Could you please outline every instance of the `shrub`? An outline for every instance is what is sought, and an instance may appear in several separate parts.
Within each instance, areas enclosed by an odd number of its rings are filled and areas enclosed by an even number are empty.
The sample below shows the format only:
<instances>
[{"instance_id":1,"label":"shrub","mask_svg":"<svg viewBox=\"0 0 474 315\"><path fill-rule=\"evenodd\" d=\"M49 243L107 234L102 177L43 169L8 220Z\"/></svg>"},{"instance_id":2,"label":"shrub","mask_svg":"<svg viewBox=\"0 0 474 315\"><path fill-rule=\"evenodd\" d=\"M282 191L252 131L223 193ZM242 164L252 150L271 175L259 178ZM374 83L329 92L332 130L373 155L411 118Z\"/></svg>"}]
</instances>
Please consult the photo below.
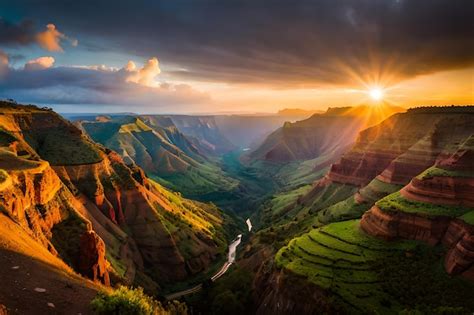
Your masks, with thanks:
<instances>
[{"instance_id":1,"label":"shrub","mask_svg":"<svg viewBox=\"0 0 474 315\"><path fill-rule=\"evenodd\" d=\"M128 288L124 286L120 286L111 293L101 292L92 300L91 305L94 313L108 315L108 314L121 315L176 315L187 314L187 308L185 304L175 301L168 303L167 307L163 307L162 304L144 293L142 288Z\"/></svg>"}]
</instances>

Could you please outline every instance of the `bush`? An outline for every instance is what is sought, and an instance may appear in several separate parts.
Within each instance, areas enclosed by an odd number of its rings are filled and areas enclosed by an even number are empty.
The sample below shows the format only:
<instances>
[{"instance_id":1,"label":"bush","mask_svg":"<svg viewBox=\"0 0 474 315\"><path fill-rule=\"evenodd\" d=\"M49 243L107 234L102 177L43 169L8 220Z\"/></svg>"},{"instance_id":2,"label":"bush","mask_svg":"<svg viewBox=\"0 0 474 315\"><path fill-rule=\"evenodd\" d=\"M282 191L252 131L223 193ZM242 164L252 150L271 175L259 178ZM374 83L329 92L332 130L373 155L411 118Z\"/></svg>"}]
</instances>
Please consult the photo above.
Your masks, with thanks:
<instances>
[{"instance_id":1,"label":"bush","mask_svg":"<svg viewBox=\"0 0 474 315\"><path fill-rule=\"evenodd\" d=\"M134 289L123 286L120 286L110 294L105 292L101 292L92 300L91 305L94 313L108 315L108 314L121 315L176 315L187 314L187 308L185 304L177 302L178 301L169 302L166 308L162 306L162 304L144 293L142 288L138 288Z\"/></svg>"}]
</instances>

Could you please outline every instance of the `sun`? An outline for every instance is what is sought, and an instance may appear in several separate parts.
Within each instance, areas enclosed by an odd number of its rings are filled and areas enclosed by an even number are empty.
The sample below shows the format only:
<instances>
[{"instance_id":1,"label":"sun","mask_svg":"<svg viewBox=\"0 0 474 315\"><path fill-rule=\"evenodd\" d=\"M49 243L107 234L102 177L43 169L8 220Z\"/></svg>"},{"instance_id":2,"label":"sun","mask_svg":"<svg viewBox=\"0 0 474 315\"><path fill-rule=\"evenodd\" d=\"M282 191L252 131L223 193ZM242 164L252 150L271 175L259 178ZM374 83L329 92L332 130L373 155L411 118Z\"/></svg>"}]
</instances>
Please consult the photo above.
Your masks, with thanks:
<instances>
[{"instance_id":1,"label":"sun","mask_svg":"<svg viewBox=\"0 0 474 315\"><path fill-rule=\"evenodd\" d=\"M371 89L370 89L368 93L369 93L370 97L375 101L379 101L383 99L384 93L382 89L380 88L373 88Z\"/></svg>"}]
</instances>

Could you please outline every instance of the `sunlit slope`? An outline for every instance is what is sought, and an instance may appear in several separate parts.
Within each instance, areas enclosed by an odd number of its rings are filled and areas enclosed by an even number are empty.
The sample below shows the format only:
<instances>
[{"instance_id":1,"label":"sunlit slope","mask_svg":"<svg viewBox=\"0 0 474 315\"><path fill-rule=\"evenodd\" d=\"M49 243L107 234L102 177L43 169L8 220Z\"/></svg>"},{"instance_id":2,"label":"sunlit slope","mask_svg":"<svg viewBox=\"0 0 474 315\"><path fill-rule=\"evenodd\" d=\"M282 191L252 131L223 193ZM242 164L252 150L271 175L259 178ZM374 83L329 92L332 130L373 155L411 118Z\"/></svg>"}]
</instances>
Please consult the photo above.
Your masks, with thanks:
<instances>
[{"instance_id":1,"label":"sunlit slope","mask_svg":"<svg viewBox=\"0 0 474 315\"><path fill-rule=\"evenodd\" d=\"M119 153L127 164L135 164L143 168L148 175L169 188L179 191L188 196L195 196L220 191L232 190L237 183L226 176L215 163L206 157L197 146L179 131L173 123L170 118L161 116L123 116L114 118L105 122L82 122L81 126L94 140Z\"/></svg>"},{"instance_id":2,"label":"sunlit slope","mask_svg":"<svg viewBox=\"0 0 474 315\"><path fill-rule=\"evenodd\" d=\"M9 311L27 314L50 313L51 309L44 300L53 301L56 311L62 313L80 313L87 314L89 310L89 304L92 299L103 287L97 283L87 280L74 272L58 257L49 251L42 244L37 242L31 235L10 218L0 212L0 265L0 277L2 281L0 288L0 295L1 303L5 305ZM46 289L45 293L36 293L35 288Z\"/></svg>"},{"instance_id":3,"label":"sunlit slope","mask_svg":"<svg viewBox=\"0 0 474 315\"><path fill-rule=\"evenodd\" d=\"M329 108L327 112L323 114L315 114L307 119L291 123L287 122L280 128L267 137L267 138L257 149L250 153L250 158L253 159L277 162L285 162L299 160L306 160L313 159L326 154L336 154L350 145L355 141L358 133L362 129L377 123L394 113L401 111L401 109L388 106L375 107L363 106L358 107L336 108Z\"/></svg>"}]
</instances>

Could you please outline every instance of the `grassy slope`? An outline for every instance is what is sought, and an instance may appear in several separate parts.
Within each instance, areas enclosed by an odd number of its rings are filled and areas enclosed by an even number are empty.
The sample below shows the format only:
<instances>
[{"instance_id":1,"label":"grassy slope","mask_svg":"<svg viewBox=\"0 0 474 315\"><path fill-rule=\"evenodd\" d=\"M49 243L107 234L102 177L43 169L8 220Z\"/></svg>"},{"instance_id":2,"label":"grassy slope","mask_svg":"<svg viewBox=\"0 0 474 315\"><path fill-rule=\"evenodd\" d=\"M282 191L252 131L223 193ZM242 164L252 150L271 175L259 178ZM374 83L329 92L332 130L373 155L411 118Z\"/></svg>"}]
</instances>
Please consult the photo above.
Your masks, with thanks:
<instances>
[{"instance_id":1,"label":"grassy slope","mask_svg":"<svg viewBox=\"0 0 474 315\"><path fill-rule=\"evenodd\" d=\"M474 177L474 170L470 171L465 170L461 171L447 170L434 166L429 168L416 177L422 179L426 179L434 177Z\"/></svg>"},{"instance_id":2,"label":"grassy slope","mask_svg":"<svg viewBox=\"0 0 474 315\"><path fill-rule=\"evenodd\" d=\"M409 265L421 264L416 279L407 279L406 284L410 283L409 287L415 294L420 295L420 291L431 292L434 297L443 293L446 297L457 296L463 296L465 300L440 298L438 302L442 306L463 306L469 308L474 306L471 299L466 298L474 292L474 285L466 283L458 278L452 278L447 276L441 266L442 262L441 256L428 254L431 249L412 241L400 241L388 243L382 240L366 235L359 229L357 220L351 220L332 224L319 228L292 240L288 245L280 249L275 258L278 267L283 268L304 277L309 281L321 287L326 289L336 297L335 301L353 312L355 310L365 313L381 313L385 314L396 313L406 308L412 308L423 299L423 295L406 297L404 292L406 288L401 284L393 285L398 281L390 275L399 273L399 282L408 272L404 266ZM423 281L423 287L416 284L419 279L435 279L436 289L443 287L445 291L437 292L424 287L426 281ZM435 301L429 305L437 306Z\"/></svg>"},{"instance_id":3,"label":"grassy slope","mask_svg":"<svg viewBox=\"0 0 474 315\"><path fill-rule=\"evenodd\" d=\"M401 196L399 192L396 192L378 201L376 204L381 210L386 211L400 211L410 213L415 213L424 215L429 216L439 216L458 217L463 215L472 210L471 208L456 206L437 205L435 204L409 200Z\"/></svg>"}]
</instances>

